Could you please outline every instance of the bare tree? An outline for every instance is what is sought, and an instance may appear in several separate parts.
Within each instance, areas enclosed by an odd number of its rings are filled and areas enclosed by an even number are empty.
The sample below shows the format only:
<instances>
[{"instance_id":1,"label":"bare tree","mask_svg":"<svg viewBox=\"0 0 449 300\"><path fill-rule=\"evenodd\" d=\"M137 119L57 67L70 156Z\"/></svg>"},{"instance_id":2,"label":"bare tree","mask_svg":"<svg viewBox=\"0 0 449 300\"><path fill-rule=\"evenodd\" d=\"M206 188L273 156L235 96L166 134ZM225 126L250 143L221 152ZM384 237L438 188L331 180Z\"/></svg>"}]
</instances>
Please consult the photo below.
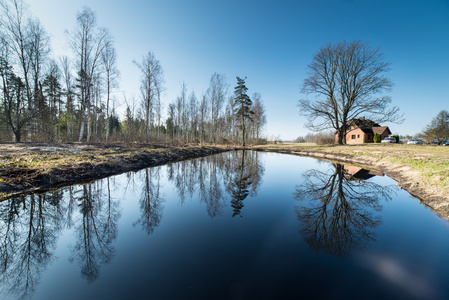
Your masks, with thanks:
<instances>
[{"instance_id":1,"label":"bare tree","mask_svg":"<svg viewBox=\"0 0 449 300\"><path fill-rule=\"evenodd\" d=\"M117 79L119 75L119 71L116 67L117 59L112 37L108 35L105 40L105 46L104 50L102 54L102 61L104 69L104 73L106 84L106 92L107 96L106 101L106 142L108 141L109 135L109 130L110 124L109 117L110 119L109 113L109 109L110 97L111 89L117 87Z\"/></svg>"},{"instance_id":2,"label":"bare tree","mask_svg":"<svg viewBox=\"0 0 449 300\"><path fill-rule=\"evenodd\" d=\"M428 141L437 140L439 144L443 140L449 138L449 111L443 110L438 113L436 117L432 119L431 123L425 127L424 132L420 135Z\"/></svg>"},{"instance_id":3,"label":"bare tree","mask_svg":"<svg viewBox=\"0 0 449 300\"><path fill-rule=\"evenodd\" d=\"M199 110L199 115L200 119L199 123L200 145L202 145L203 144L206 131L206 124L207 120L206 120L208 113L209 107L207 99L207 97L204 93L202 96L200 105Z\"/></svg>"},{"instance_id":4,"label":"bare tree","mask_svg":"<svg viewBox=\"0 0 449 300\"><path fill-rule=\"evenodd\" d=\"M402 117L399 113L399 108L395 107L389 108L391 101L390 97L381 97L377 94L390 90L394 84L383 74L389 70L390 63L385 61L383 54L377 49L370 48L366 42L356 41L351 43L343 42L333 44L331 43L321 48L313 58L312 63L308 65L308 77L304 80L302 92L306 94L312 94L317 97L313 100L303 99L299 101L300 113L308 118L307 128L317 131L333 128L338 132L338 144L345 144L348 121L359 116L368 114L370 119L378 123L387 121L394 122L401 122Z\"/></svg>"},{"instance_id":5,"label":"bare tree","mask_svg":"<svg viewBox=\"0 0 449 300\"><path fill-rule=\"evenodd\" d=\"M189 114L190 118L189 131L189 136L188 140L191 142L196 142L197 140L198 126L198 101L196 96L194 92L193 91L190 95L189 100Z\"/></svg>"},{"instance_id":6,"label":"bare tree","mask_svg":"<svg viewBox=\"0 0 449 300\"><path fill-rule=\"evenodd\" d=\"M135 60L134 63L142 72L141 87L141 91L145 117L145 125L146 141L148 142L149 138L150 124L150 119L154 103L154 102L158 101L162 88L163 82L163 71L159 61L155 57L153 53L150 50L147 55L143 57L142 62L138 64Z\"/></svg>"},{"instance_id":7,"label":"bare tree","mask_svg":"<svg viewBox=\"0 0 449 300\"><path fill-rule=\"evenodd\" d=\"M262 131L267 122L267 120L265 112L265 108L262 102L261 98L262 98L260 93L254 93L252 98L253 102L252 112L253 111L254 112L252 126L253 124L254 130L254 137L257 143L259 140L261 131Z\"/></svg>"},{"instance_id":8,"label":"bare tree","mask_svg":"<svg viewBox=\"0 0 449 300\"><path fill-rule=\"evenodd\" d=\"M177 121L176 122L178 126L178 139L180 142L181 138L183 138L185 142L186 140L185 136L187 132L187 117L188 119L187 110L187 87L184 81L181 85L181 91L180 95L176 99L175 106L177 115L176 119Z\"/></svg>"},{"instance_id":9,"label":"bare tree","mask_svg":"<svg viewBox=\"0 0 449 300\"><path fill-rule=\"evenodd\" d=\"M106 40L109 35L108 31L106 29L97 27L95 14L88 7L84 7L82 11L78 13L76 18L77 22L77 26L72 32L68 34L70 44L77 57L77 71L79 79L80 101L79 132L79 141L82 141L85 128L85 122L86 108L90 108L90 103L92 96L92 87L95 74L100 66L102 54L106 45Z\"/></svg>"},{"instance_id":10,"label":"bare tree","mask_svg":"<svg viewBox=\"0 0 449 300\"><path fill-rule=\"evenodd\" d=\"M41 76L45 61L47 61L50 50L49 42L50 40L43 27L37 19L30 19L28 23L29 29L29 45L27 48L30 59L30 72L32 84L33 94L32 93L33 101L32 106L28 108L31 111L36 111L36 115L38 114L42 115L44 113L42 110L42 105L45 101L42 93L41 84ZM34 122L30 121L30 125L34 123L35 124L34 128L37 132L40 126L36 126L41 120L33 119ZM33 128L30 127L29 135L31 136ZM52 69L51 61L49 68Z\"/></svg>"},{"instance_id":11,"label":"bare tree","mask_svg":"<svg viewBox=\"0 0 449 300\"><path fill-rule=\"evenodd\" d=\"M64 93L66 100L65 105L66 103L66 112L67 134L67 138L68 142L71 138L72 130L72 122L74 107L74 99L75 92L74 94L73 77L71 71L69 60L66 56L59 58L62 74L64 86Z\"/></svg>"},{"instance_id":12,"label":"bare tree","mask_svg":"<svg viewBox=\"0 0 449 300\"><path fill-rule=\"evenodd\" d=\"M37 102L37 98L42 97L39 87L40 75L44 60L49 51L48 42L48 37L37 19L32 19L23 1L19 0L5 0L0 3L0 28L2 28L2 42L11 54L9 63L18 67L19 77L23 84L22 92L27 106L27 110L21 117L28 119L30 130L29 132L31 140L31 121L34 116L35 111L33 102ZM21 134L17 135L18 131L16 129L15 134L16 141L20 142ZM22 125L20 131L24 128Z\"/></svg>"},{"instance_id":13,"label":"bare tree","mask_svg":"<svg viewBox=\"0 0 449 300\"><path fill-rule=\"evenodd\" d=\"M211 77L209 87L207 93L210 102L211 124L211 141L216 144L216 137L218 129L217 126L219 117L227 94L228 87L226 83L226 77L222 74L214 73Z\"/></svg>"}]
</instances>

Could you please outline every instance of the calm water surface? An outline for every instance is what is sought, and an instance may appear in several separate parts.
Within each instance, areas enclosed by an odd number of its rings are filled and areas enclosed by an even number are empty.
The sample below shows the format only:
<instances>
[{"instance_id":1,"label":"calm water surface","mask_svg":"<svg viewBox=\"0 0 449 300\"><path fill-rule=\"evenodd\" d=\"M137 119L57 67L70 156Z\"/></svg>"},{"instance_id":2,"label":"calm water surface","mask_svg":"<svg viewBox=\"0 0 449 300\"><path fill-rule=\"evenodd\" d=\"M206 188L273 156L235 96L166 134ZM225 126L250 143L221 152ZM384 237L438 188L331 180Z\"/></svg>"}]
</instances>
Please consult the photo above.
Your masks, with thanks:
<instances>
[{"instance_id":1,"label":"calm water surface","mask_svg":"<svg viewBox=\"0 0 449 300\"><path fill-rule=\"evenodd\" d=\"M405 192L397 188L394 181L376 172L312 159L287 155L238 151L123 174L84 185L68 187L52 193L25 196L0 203L0 299L330 299L449 299L449 223L437 216Z\"/></svg>"}]
</instances>

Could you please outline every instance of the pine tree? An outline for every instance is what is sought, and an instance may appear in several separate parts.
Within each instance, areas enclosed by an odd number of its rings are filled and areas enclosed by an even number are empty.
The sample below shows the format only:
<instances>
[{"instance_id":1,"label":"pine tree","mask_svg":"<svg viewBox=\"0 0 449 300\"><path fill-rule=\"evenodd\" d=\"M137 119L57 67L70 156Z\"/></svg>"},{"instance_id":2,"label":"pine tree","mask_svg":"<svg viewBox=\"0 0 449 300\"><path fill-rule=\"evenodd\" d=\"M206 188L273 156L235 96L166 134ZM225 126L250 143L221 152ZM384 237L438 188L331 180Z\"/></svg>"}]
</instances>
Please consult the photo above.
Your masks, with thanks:
<instances>
[{"instance_id":1,"label":"pine tree","mask_svg":"<svg viewBox=\"0 0 449 300\"><path fill-rule=\"evenodd\" d=\"M27 112L26 104L25 85L21 78L16 76L13 71L13 67L4 58L0 57L0 68L1 92L0 96L3 114L1 117L8 125L13 133L16 142L21 142L21 137L26 125L31 119L30 115Z\"/></svg>"},{"instance_id":2,"label":"pine tree","mask_svg":"<svg viewBox=\"0 0 449 300\"><path fill-rule=\"evenodd\" d=\"M234 90L235 97L234 100L234 114L238 122L240 122L239 128L241 129L242 135L242 146L245 147L246 129L246 123L252 119L253 112L251 110L252 102L250 98L247 94L248 89L245 84L246 77L243 79L237 76L237 84Z\"/></svg>"}]
</instances>

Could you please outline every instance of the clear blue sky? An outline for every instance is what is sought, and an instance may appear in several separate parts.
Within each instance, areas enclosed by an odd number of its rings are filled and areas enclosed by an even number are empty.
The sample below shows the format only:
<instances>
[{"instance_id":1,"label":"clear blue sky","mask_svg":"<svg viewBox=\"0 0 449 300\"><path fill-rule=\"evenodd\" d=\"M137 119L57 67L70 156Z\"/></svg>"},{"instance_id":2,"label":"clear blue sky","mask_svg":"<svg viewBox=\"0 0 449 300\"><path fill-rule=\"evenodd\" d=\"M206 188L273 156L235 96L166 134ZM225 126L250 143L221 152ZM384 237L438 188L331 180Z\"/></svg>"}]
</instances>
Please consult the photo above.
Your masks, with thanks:
<instances>
[{"instance_id":1,"label":"clear blue sky","mask_svg":"<svg viewBox=\"0 0 449 300\"><path fill-rule=\"evenodd\" d=\"M164 70L166 91L163 100L166 106L180 93L180 85L184 80L190 92L194 90L198 97L207 90L210 77L214 72L226 75L231 94L236 83L235 76L246 77L250 95L254 92L260 92L267 111L268 122L266 130L268 137L279 136L283 139L293 139L308 132L304 127L305 119L298 114L297 100L306 96L299 93L306 74L306 68L319 48L330 42L361 40L369 42L372 47L379 47L393 67L388 75L395 85L392 92L388 94L405 115L405 122L399 125L387 124L395 134L413 134L421 131L441 109L449 110L449 0L301 0L293 1L195 0L137 0L133 1L97 0L70 1L64 0L27 0L32 13L38 17L51 37L54 55L70 53L64 31L74 29L76 14L85 4L96 13L98 24L109 29L114 36L118 55L118 66L121 72L120 91L139 96L140 73L131 61L139 60L151 50L159 60Z\"/></svg>"}]
</instances>

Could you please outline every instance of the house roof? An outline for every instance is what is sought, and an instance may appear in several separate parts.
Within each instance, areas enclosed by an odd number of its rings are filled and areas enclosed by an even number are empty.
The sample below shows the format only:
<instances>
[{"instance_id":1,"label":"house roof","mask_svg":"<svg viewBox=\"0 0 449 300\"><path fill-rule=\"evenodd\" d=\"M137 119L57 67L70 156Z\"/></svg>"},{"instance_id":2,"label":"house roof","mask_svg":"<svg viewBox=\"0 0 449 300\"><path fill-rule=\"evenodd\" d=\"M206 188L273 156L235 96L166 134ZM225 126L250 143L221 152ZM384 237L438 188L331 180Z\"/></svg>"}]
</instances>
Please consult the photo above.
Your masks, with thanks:
<instances>
[{"instance_id":1,"label":"house roof","mask_svg":"<svg viewBox=\"0 0 449 300\"><path fill-rule=\"evenodd\" d=\"M380 127L380 125L371 120L362 118L357 118L359 119L353 119L348 122L350 125L354 125L361 129L376 127Z\"/></svg>"},{"instance_id":2,"label":"house roof","mask_svg":"<svg viewBox=\"0 0 449 300\"><path fill-rule=\"evenodd\" d=\"M373 129L374 128L358 128L361 130L366 134L374 134Z\"/></svg>"},{"instance_id":3,"label":"house roof","mask_svg":"<svg viewBox=\"0 0 449 300\"><path fill-rule=\"evenodd\" d=\"M391 132L388 127L389 126L380 126L378 127L372 127L373 134L374 133L376 133L381 134L385 132L385 130L388 130L391 134Z\"/></svg>"},{"instance_id":4,"label":"house roof","mask_svg":"<svg viewBox=\"0 0 449 300\"><path fill-rule=\"evenodd\" d=\"M376 127L372 127L366 128L368 127L360 128L359 129L366 134L376 134L374 133L382 134L387 130L390 134L391 132L388 127L389 126L378 126Z\"/></svg>"}]
</instances>

